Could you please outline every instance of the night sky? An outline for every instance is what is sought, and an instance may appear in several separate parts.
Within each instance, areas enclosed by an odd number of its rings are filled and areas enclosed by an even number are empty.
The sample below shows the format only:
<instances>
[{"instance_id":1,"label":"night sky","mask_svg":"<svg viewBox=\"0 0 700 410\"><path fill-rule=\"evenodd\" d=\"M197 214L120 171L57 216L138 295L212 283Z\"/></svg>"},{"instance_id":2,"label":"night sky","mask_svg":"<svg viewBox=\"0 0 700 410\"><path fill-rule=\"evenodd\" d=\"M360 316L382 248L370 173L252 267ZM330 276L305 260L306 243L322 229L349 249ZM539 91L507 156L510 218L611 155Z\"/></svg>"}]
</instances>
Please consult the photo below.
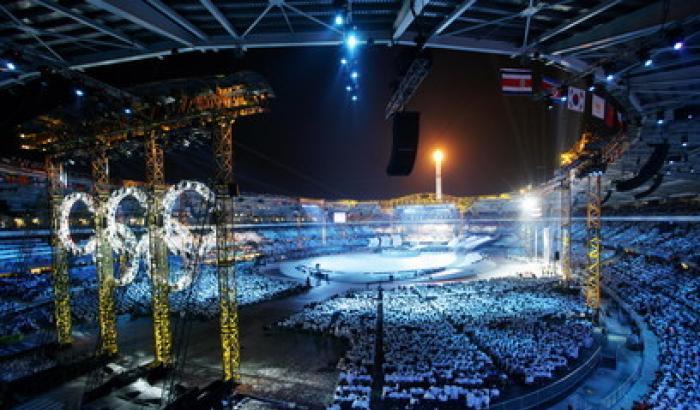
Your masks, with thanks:
<instances>
[{"instance_id":1,"label":"night sky","mask_svg":"<svg viewBox=\"0 0 700 410\"><path fill-rule=\"evenodd\" d=\"M434 171L431 155L432 149L441 148L447 153L443 167L443 191L455 195L489 194L508 191L547 179L551 174L559 151L570 145L577 137L560 132L576 120L559 107L549 111L546 103L525 97L504 96L499 92L499 67L517 67L516 62L505 57L433 49L433 69L406 109L421 111L421 129L419 149L413 173L407 177L388 177L386 171L391 143L391 122L384 119L384 109L391 93L390 84L396 78L399 47L377 46L360 50L360 81L359 102L349 101L339 63L339 48L299 48L250 50L237 58L233 52L190 53L90 70L88 74L116 86L126 86L163 79L232 72L245 69L257 71L268 80L276 94L269 113L240 120L234 127L236 176L242 191L310 197L376 199L434 190ZM205 180L210 177L211 161L209 153L201 150L167 155L166 172L171 181L188 178ZM115 163L112 167L112 175L129 178L143 178L139 164Z\"/></svg>"}]
</instances>

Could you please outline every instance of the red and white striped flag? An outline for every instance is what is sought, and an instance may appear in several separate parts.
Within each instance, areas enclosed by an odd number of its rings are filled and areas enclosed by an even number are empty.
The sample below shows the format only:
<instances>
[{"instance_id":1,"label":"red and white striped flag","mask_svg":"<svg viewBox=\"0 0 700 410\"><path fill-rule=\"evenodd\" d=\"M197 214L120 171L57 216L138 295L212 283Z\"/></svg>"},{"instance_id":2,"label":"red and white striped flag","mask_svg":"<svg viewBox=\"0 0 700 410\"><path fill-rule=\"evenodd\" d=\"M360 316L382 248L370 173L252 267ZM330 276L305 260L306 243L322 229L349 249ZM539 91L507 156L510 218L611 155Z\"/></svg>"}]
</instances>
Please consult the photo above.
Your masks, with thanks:
<instances>
[{"instance_id":1,"label":"red and white striped flag","mask_svg":"<svg viewBox=\"0 0 700 410\"><path fill-rule=\"evenodd\" d=\"M527 69L502 68L501 70L501 84L502 92L508 94L531 94L533 90L532 70Z\"/></svg>"}]
</instances>

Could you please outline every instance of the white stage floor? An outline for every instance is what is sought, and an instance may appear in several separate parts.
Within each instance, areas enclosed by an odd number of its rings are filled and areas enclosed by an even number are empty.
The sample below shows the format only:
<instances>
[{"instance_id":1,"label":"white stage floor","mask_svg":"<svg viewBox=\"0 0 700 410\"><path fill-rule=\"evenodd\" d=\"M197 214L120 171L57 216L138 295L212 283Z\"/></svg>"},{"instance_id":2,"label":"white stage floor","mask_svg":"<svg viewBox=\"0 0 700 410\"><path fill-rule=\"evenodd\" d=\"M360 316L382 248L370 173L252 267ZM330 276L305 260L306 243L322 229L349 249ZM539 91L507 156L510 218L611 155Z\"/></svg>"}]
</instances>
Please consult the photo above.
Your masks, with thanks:
<instances>
[{"instance_id":1,"label":"white stage floor","mask_svg":"<svg viewBox=\"0 0 700 410\"><path fill-rule=\"evenodd\" d=\"M304 279L308 276L308 272L315 272L317 263L322 273L327 274L330 280L359 283L384 281L390 280L389 276L393 275L393 280L405 280L420 277L420 271L430 271L465 268L481 259L481 255L475 252L461 255L451 252L426 252L418 254L410 253L402 254L398 252L386 253L362 252L354 252L342 254L321 256L280 263L280 270L284 275L299 279Z\"/></svg>"}]
</instances>

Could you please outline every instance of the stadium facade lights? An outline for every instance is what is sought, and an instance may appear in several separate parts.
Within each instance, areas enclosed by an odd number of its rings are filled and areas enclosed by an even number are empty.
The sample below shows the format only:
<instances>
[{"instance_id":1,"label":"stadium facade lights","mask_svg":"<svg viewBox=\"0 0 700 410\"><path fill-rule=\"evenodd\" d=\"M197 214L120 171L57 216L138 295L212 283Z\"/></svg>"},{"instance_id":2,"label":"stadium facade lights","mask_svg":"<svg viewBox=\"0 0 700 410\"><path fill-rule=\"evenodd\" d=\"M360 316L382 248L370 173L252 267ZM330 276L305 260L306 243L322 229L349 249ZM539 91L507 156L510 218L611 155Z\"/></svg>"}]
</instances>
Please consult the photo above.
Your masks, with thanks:
<instances>
[{"instance_id":1,"label":"stadium facade lights","mask_svg":"<svg viewBox=\"0 0 700 410\"><path fill-rule=\"evenodd\" d=\"M522 214L526 219L534 218L538 218L542 216L542 212L539 198L531 194L527 194L522 198L520 202Z\"/></svg>"}]
</instances>

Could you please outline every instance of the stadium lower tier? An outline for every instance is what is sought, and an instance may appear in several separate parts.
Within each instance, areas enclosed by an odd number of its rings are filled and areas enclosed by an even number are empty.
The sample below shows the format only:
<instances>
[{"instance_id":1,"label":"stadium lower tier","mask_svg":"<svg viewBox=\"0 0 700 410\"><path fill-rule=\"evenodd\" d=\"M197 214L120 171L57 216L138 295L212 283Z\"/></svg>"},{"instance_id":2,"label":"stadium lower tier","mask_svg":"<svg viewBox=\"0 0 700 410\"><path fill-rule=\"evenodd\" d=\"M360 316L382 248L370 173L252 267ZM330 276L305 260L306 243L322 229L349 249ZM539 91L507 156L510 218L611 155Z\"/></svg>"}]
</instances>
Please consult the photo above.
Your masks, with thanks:
<instances>
[{"instance_id":1,"label":"stadium lower tier","mask_svg":"<svg viewBox=\"0 0 700 410\"><path fill-rule=\"evenodd\" d=\"M256 248L251 236L246 246L259 254L256 260L237 264L238 302L244 306L277 299L294 301L289 315L276 319L276 328L289 333L310 333L346 339L348 348L325 377L333 377L336 383L332 397L319 403L334 409L365 408L488 408L557 382L594 355L602 337L591 324L590 315L579 292L563 289L555 278L532 278L528 275L483 280L479 274L455 283L439 283L426 278L421 281L386 283L383 290L360 283L321 284L311 281L313 296L291 296L306 289L308 274L293 279L272 268L278 261L311 260L318 255L349 255L377 251L368 249L370 232L359 229L355 237L328 238L325 247L318 244L305 248L303 239L279 239L296 237L294 232L274 233L278 247ZM605 261L602 282L634 310L659 341L659 357L645 357L645 361L658 362L657 373L637 398L636 407L658 409L694 409L700 407L696 386L700 383L699 312L700 278L693 264L699 258L692 245L700 236L697 225L657 222L647 226L631 223L610 224L604 228ZM0 279L0 335L0 357L3 384L58 365L57 361L44 354L34 354L37 348L54 341L50 277L40 270L35 273L11 274ZM71 304L78 332L95 333L97 291L94 270L89 257L74 258L71 273ZM186 308L201 323L216 322L218 313L216 274L210 265L204 265L191 288L192 299L186 291L171 294L171 311L182 312ZM116 307L121 316L151 320L151 280L141 272L133 283L116 291ZM6 248L5 263L19 255L30 255L22 263L30 268L46 263L46 241L14 239ZM492 235L501 239L480 249L485 265L492 264L497 271L501 262L488 256L492 250L509 246L512 256L527 252L513 245L519 236L517 226L509 226ZM586 233L578 223L573 229L574 259L581 267L585 258L583 242ZM303 300L315 300L312 304L300 309ZM171 258L171 265L177 268L179 260ZM272 324L264 320L254 326Z\"/></svg>"}]
</instances>

